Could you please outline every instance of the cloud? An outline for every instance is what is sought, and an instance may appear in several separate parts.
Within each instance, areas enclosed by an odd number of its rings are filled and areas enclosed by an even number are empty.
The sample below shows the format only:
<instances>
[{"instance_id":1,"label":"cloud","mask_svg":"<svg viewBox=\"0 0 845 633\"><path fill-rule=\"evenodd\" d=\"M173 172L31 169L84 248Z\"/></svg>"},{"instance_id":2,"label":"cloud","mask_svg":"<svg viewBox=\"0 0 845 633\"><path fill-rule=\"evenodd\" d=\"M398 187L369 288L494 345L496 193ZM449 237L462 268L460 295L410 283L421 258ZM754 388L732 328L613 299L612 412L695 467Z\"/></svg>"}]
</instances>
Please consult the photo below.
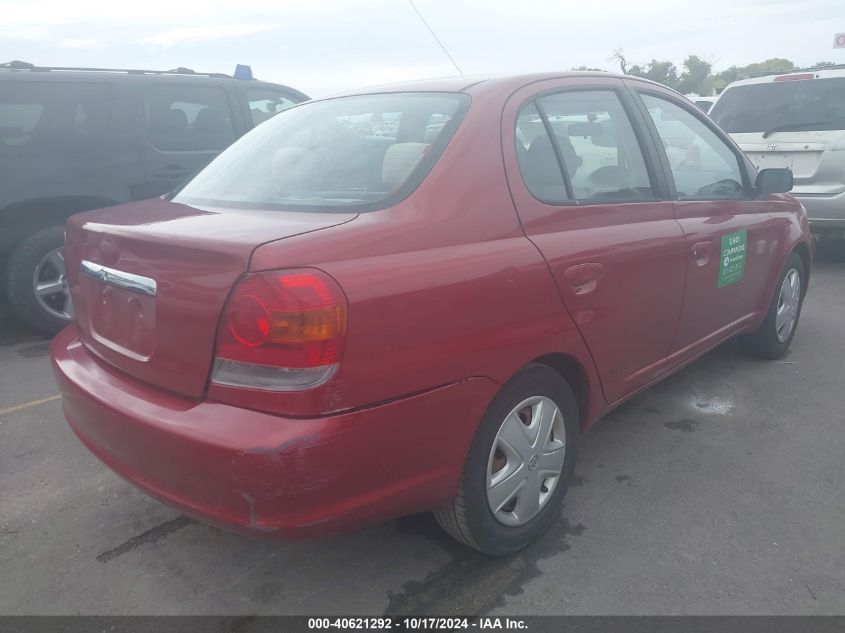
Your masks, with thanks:
<instances>
[{"instance_id":1,"label":"cloud","mask_svg":"<svg viewBox=\"0 0 845 633\"><path fill-rule=\"evenodd\" d=\"M140 42L160 47L167 48L182 44L186 44L244 36L277 29L278 25L246 24L231 24L229 25L216 25L167 30L148 36L140 38Z\"/></svg>"},{"instance_id":2,"label":"cloud","mask_svg":"<svg viewBox=\"0 0 845 633\"><path fill-rule=\"evenodd\" d=\"M98 46L101 43L97 40L92 38L67 38L59 40L56 44L58 47L67 48L89 48Z\"/></svg>"},{"instance_id":3,"label":"cloud","mask_svg":"<svg viewBox=\"0 0 845 633\"><path fill-rule=\"evenodd\" d=\"M196 3L153 0L133 3L111 0L1 0L0 49L5 41L15 52L12 57L46 65L151 68L189 67L227 73L237 61L251 64L258 78L295 86L315 96L391 81L452 74L454 69L406 0L203 0L201 12ZM632 63L668 58L679 65L688 54L698 54L717 63L717 69L778 56L805 65L832 56L831 40L838 22L845 23L845 0L614 0L599 3L554 0L414 0L427 21L466 74L534 72L540 70L563 70L580 65L615 68L607 57L621 46Z\"/></svg>"}]
</instances>

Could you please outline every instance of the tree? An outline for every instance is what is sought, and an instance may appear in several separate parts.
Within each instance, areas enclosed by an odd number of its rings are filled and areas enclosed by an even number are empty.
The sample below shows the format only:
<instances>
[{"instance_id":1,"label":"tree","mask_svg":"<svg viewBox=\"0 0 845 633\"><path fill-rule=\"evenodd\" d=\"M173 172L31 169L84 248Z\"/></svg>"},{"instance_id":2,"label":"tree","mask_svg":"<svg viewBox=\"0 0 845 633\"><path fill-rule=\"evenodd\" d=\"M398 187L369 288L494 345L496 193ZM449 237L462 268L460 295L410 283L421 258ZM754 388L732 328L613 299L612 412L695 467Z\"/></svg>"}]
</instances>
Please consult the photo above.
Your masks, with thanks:
<instances>
[{"instance_id":1,"label":"tree","mask_svg":"<svg viewBox=\"0 0 845 633\"><path fill-rule=\"evenodd\" d=\"M775 73L788 72L795 69L795 64L790 60L782 58L773 58L764 61L747 65L743 69L746 74L755 73L768 72Z\"/></svg>"},{"instance_id":2,"label":"tree","mask_svg":"<svg viewBox=\"0 0 845 633\"><path fill-rule=\"evenodd\" d=\"M645 66L635 65L630 68L628 74L652 80L672 88L676 88L678 81L678 75L676 66L670 61L661 61L654 59Z\"/></svg>"},{"instance_id":3,"label":"tree","mask_svg":"<svg viewBox=\"0 0 845 633\"><path fill-rule=\"evenodd\" d=\"M734 65L729 68L718 73L714 77L714 82L717 88L722 88L728 84L737 80L742 71L743 70Z\"/></svg>"},{"instance_id":4,"label":"tree","mask_svg":"<svg viewBox=\"0 0 845 633\"><path fill-rule=\"evenodd\" d=\"M679 79L677 88L682 94L696 93L700 95L708 95L712 89L711 73L712 65L708 62L695 55L689 55L683 63L684 70Z\"/></svg>"},{"instance_id":5,"label":"tree","mask_svg":"<svg viewBox=\"0 0 845 633\"><path fill-rule=\"evenodd\" d=\"M652 59L648 64L631 64L621 47L614 50L610 59L618 64L622 73L652 80L678 90L685 94L696 93L705 97L720 92L724 87L742 77L750 74L783 73L795 70L795 64L790 60L783 58L773 58L743 66L734 65L715 74L712 73L712 64L697 55L688 55L683 64L683 71L679 74L677 68L672 61ZM834 66L835 62L818 62L816 67L823 68ZM576 70L602 70L581 66Z\"/></svg>"},{"instance_id":6,"label":"tree","mask_svg":"<svg viewBox=\"0 0 845 633\"><path fill-rule=\"evenodd\" d=\"M713 76L712 86L718 93L729 84L743 76L758 73L778 73L789 72L795 69L795 64L790 60L782 58L773 58L761 62L753 63L743 67L733 66Z\"/></svg>"},{"instance_id":7,"label":"tree","mask_svg":"<svg viewBox=\"0 0 845 633\"><path fill-rule=\"evenodd\" d=\"M628 66L626 57L622 48L619 48L614 50L610 60L615 61L619 64L620 69L623 74L628 74Z\"/></svg>"},{"instance_id":8,"label":"tree","mask_svg":"<svg viewBox=\"0 0 845 633\"><path fill-rule=\"evenodd\" d=\"M619 66L622 73L625 74L646 78L674 88L677 85L678 79L677 69L671 61L659 61L654 59L647 65L634 64L629 66L629 62L622 47L614 50L610 58L611 61L615 61Z\"/></svg>"}]
</instances>

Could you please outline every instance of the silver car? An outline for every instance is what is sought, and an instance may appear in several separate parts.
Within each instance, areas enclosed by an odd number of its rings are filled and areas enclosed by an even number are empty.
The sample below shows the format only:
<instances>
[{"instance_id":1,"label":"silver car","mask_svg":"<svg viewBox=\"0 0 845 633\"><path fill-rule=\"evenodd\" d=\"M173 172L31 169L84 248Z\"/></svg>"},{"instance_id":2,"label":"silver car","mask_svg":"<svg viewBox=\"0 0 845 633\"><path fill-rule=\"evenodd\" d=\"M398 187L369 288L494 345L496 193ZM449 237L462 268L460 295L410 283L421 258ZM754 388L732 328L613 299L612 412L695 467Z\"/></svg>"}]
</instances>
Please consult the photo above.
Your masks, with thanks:
<instances>
[{"instance_id":1,"label":"silver car","mask_svg":"<svg viewBox=\"0 0 845 633\"><path fill-rule=\"evenodd\" d=\"M787 167L793 170L794 178L793 195L801 201L807 210L813 232L816 236L845 237L845 66L830 69L799 71L735 81L726 88L710 112L713 119L729 133L758 168Z\"/></svg>"}]
</instances>

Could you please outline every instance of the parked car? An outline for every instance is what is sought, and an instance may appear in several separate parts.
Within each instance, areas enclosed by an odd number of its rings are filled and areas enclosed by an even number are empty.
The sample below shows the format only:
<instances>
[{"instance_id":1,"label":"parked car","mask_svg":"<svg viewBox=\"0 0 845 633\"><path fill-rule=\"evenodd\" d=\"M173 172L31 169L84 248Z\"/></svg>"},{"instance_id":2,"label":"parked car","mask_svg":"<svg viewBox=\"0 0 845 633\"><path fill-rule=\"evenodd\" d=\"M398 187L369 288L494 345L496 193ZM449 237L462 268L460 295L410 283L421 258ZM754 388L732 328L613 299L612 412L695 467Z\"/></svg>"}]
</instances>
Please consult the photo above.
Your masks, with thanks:
<instances>
[{"instance_id":1,"label":"parked car","mask_svg":"<svg viewBox=\"0 0 845 633\"><path fill-rule=\"evenodd\" d=\"M65 265L62 253L64 222L72 213L158 196L178 186L185 177L198 171L232 141L278 110L308 98L292 88L258 81L238 81L221 74L201 74L182 68L167 72L120 70L49 68L13 61L0 67L0 271L9 303L20 318L46 333L54 333L71 321L72 309L65 283Z\"/></svg>"},{"instance_id":2,"label":"parked car","mask_svg":"<svg viewBox=\"0 0 845 633\"><path fill-rule=\"evenodd\" d=\"M489 554L507 554L526 546L557 518L573 473L579 435L612 408L735 335L762 358L781 358L793 339L811 269L811 243L806 215L787 191L792 182L788 169L755 170L736 145L706 115L680 95L653 82L610 75L574 73L419 82L296 105L243 137L173 196L74 216L67 226L68 280L76 309L75 322L52 341L51 353L67 419L83 443L118 473L143 490L199 518L250 534L289 538L329 534L428 509L452 537ZM392 138L358 131L348 121L379 119L391 112L398 123ZM663 147L667 120L691 139L678 162ZM449 121L432 138L432 121Z\"/></svg>"},{"instance_id":3,"label":"parked car","mask_svg":"<svg viewBox=\"0 0 845 633\"><path fill-rule=\"evenodd\" d=\"M710 114L718 124L729 133L759 169L773 167L792 169L795 181L794 195L807 209L813 233L820 237L845 237L845 65L830 69L802 71L780 74L772 74L736 81L726 88Z\"/></svg>"},{"instance_id":4,"label":"parked car","mask_svg":"<svg viewBox=\"0 0 845 633\"><path fill-rule=\"evenodd\" d=\"M718 98L717 96L702 96L695 94L690 94L685 96L707 114L716 102Z\"/></svg>"}]
</instances>

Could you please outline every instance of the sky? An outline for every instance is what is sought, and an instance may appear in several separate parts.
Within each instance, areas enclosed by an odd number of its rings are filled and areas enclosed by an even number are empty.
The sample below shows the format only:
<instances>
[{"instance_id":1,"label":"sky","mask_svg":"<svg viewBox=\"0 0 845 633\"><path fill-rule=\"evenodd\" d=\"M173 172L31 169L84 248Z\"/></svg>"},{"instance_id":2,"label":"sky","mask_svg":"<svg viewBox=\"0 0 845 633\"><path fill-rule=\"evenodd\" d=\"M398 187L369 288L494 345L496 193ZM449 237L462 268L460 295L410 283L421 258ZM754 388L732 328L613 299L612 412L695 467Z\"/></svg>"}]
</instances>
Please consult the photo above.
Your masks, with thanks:
<instances>
[{"instance_id":1,"label":"sky","mask_svg":"<svg viewBox=\"0 0 845 633\"><path fill-rule=\"evenodd\" d=\"M407 0L72 0L0 0L0 63L16 59L42 65L157 69L185 67L198 71L232 73L237 63L251 65L257 78L293 86L315 97L365 86L459 73L431 36ZM414 0L417 7L466 75L566 70L580 65L619 70L609 58L615 49L622 48L630 63L646 63L653 58L673 60L679 67L686 55L695 54L710 61L716 70L782 56L802 66L825 60L845 64L845 49L833 50L834 33L845 32L845 0Z\"/></svg>"}]
</instances>

